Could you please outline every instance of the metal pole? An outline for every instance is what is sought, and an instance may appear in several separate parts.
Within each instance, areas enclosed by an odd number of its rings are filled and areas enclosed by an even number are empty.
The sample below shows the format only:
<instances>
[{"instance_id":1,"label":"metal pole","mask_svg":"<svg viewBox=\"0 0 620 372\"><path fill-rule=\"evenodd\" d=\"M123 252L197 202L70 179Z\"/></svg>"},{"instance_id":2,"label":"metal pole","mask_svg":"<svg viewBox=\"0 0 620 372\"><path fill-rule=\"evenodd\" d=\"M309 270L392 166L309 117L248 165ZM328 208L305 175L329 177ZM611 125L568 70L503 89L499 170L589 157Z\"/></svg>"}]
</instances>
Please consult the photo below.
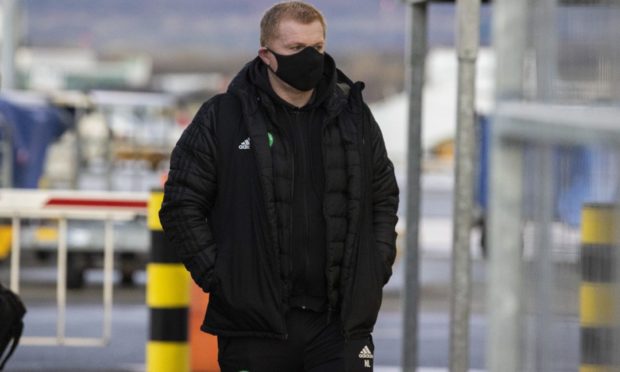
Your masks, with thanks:
<instances>
[{"instance_id":1,"label":"metal pole","mask_svg":"<svg viewBox=\"0 0 620 372\"><path fill-rule=\"evenodd\" d=\"M66 316L66 298L67 290L66 286L67 276L67 260L68 248L67 233L68 235L67 220L65 217L61 217L58 222L58 234L57 279L57 336L58 344L63 345L65 342Z\"/></svg>"},{"instance_id":2,"label":"metal pole","mask_svg":"<svg viewBox=\"0 0 620 372\"><path fill-rule=\"evenodd\" d=\"M493 117L489 207L487 229L489 240L488 300L489 318L487 358L488 372L514 372L521 371L521 302L522 278L521 245L522 180L523 171L522 146L503 137L501 132L506 120L497 114L498 107ZM528 1L495 0L493 19L493 45L496 56L495 89L496 105L500 105L502 100L511 99L519 99L523 94L523 66L526 42Z\"/></svg>"},{"instance_id":3,"label":"metal pole","mask_svg":"<svg viewBox=\"0 0 620 372\"><path fill-rule=\"evenodd\" d=\"M611 43L609 64L610 74L609 84L610 86L610 98L616 102L620 101L620 46L616 41L615 43ZM609 35L616 35L620 36L620 28L617 22L608 22ZM617 4L609 9L611 19L620 20L620 4Z\"/></svg>"},{"instance_id":4,"label":"metal pole","mask_svg":"<svg viewBox=\"0 0 620 372\"><path fill-rule=\"evenodd\" d=\"M147 287L146 300L150 312L149 327L149 338L146 349L146 372L165 372L170 371L189 372L191 368L188 329L188 322L190 302L190 285L191 277L177 256L169 247L159 216L159 211L163 202L164 194L163 190L152 190L148 203L147 225L151 235L151 242L149 262L147 266Z\"/></svg>"},{"instance_id":5,"label":"metal pole","mask_svg":"<svg viewBox=\"0 0 620 372\"><path fill-rule=\"evenodd\" d=\"M521 355L521 340L522 330L521 315L522 277L521 246L522 178L522 145L504 139L499 135L494 134L492 147L490 208L488 225L490 262L488 282L488 301L489 317L487 365L489 372L515 372L522 371L520 359ZM507 119L495 118L494 132L502 124L497 121Z\"/></svg>"},{"instance_id":6,"label":"metal pole","mask_svg":"<svg viewBox=\"0 0 620 372\"><path fill-rule=\"evenodd\" d=\"M113 299L113 287L114 253L114 227L112 218L105 219L104 232L104 271L103 294L104 311L103 322L102 342L104 345L108 344L111 338Z\"/></svg>"},{"instance_id":7,"label":"metal pole","mask_svg":"<svg viewBox=\"0 0 620 372\"><path fill-rule=\"evenodd\" d=\"M496 100L508 98L519 98L522 96L524 75L523 72L523 65L525 57L525 52L527 32L527 9L529 1L499 0L494 0L493 7L493 47L496 57L495 82L495 92Z\"/></svg>"},{"instance_id":8,"label":"metal pole","mask_svg":"<svg viewBox=\"0 0 620 372\"><path fill-rule=\"evenodd\" d=\"M12 219L12 239L11 256L10 279L10 287L13 292L19 293L19 285L20 271L21 227L21 221L19 216L14 216Z\"/></svg>"},{"instance_id":9,"label":"metal pole","mask_svg":"<svg viewBox=\"0 0 620 372\"><path fill-rule=\"evenodd\" d=\"M535 10L533 13L534 24L531 26L536 37L532 36L532 41L536 52L537 92L537 99L546 102L551 102L556 94L554 86L556 82L557 68L557 63L556 10L556 4L557 0L540 0L534 3Z\"/></svg>"},{"instance_id":10,"label":"metal pole","mask_svg":"<svg viewBox=\"0 0 620 372\"><path fill-rule=\"evenodd\" d=\"M471 275L470 234L472 222L474 171L475 119L475 92L476 62L479 44L480 0L458 0L457 5L458 20L457 27L458 69L457 124L455 175L454 222L453 239L451 311L450 336L450 372L464 372L469 370L469 323L471 292Z\"/></svg>"},{"instance_id":11,"label":"metal pole","mask_svg":"<svg viewBox=\"0 0 620 372\"><path fill-rule=\"evenodd\" d=\"M15 60L16 38L15 34L16 28L17 9L18 7L17 0L3 0L3 24L2 47L2 65L1 86L2 90L9 90L15 88Z\"/></svg>"},{"instance_id":12,"label":"metal pole","mask_svg":"<svg viewBox=\"0 0 620 372\"><path fill-rule=\"evenodd\" d=\"M5 188L11 188L13 181L13 153L12 148L13 134L9 125L2 119L0 119L0 187Z\"/></svg>"},{"instance_id":13,"label":"metal pole","mask_svg":"<svg viewBox=\"0 0 620 372\"><path fill-rule=\"evenodd\" d=\"M424 81L425 61L427 49L427 6L426 2L411 3L407 11L408 28L407 59L407 86L409 98L409 129L408 140L407 185L406 246L405 262L406 266L403 301L404 317L403 321L404 327L402 356L404 372L415 372L417 365L418 305L419 293L419 249L418 244L420 209L420 189L421 156L422 98Z\"/></svg>"},{"instance_id":14,"label":"metal pole","mask_svg":"<svg viewBox=\"0 0 620 372\"><path fill-rule=\"evenodd\" d=\"M552 251L553 243L552 231L554 204L554 185L553 178L549 176L554 173L554 159L553 146L549 144L541 144L536 147L535 160L540 169L536 174L530 175L536 177L535 182L540 188L540 196L536 198L535 213L535 231L534 235L535 259L533 265L538 275L536 279L528 281L526 276L526 285L534 286L535 300L535 305L538 310L537 315L534 320L534 341L537 352L534 370L547 371L554 370L551 358L554 352L553 321L553 311L550 300L554 293L554 280L555 270Z\"/></svg>"}]
</instances>

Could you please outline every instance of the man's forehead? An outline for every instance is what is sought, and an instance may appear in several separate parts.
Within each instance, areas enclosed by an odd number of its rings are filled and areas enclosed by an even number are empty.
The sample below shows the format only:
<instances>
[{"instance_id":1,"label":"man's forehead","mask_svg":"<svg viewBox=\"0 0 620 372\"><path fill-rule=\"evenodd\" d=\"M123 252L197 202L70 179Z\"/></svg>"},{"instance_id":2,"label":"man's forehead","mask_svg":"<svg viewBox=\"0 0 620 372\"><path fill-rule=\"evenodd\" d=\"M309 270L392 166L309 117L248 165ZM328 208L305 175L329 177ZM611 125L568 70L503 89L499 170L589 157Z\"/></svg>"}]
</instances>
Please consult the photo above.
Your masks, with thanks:
<instances>
[{"instance_id":1,"label":"man's forehead","mask_svg":"<svg viewBox=\"0 0 620 372\"><path fill-rule=\"evenodd\" d=\"M302 42L307 43L318 43L324 41L324 31L321 22L317 20L309 23L303 23L290 18L288 19L284 19L279 22L277 30L277 37L281 42L286 43Z\"/></svg>"}]
</instances>

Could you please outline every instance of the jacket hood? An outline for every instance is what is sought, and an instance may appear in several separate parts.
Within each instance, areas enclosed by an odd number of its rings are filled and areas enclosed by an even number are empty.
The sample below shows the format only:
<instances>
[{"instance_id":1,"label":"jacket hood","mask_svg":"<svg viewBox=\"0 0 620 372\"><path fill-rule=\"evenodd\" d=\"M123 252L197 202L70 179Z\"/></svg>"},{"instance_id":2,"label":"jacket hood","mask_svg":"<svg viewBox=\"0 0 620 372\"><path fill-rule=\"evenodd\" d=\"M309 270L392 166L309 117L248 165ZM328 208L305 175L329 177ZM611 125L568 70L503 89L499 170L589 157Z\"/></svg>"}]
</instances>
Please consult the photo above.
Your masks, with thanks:
<instances>
[{"instance_id":1,"label":"jacket hood","mask_svg":"<svg viewBox=\"0 0 620 372\"><path fill-rule=\"evenodd\" d=\"M364 87L363 83L354 83L341 71L337 68L334 60L329 54L325 53L325 71L322 80L317 87L313 98L307 107L312 108L323 106L330 116L337 114L347 103L350 97L357 94L361 95L361 91ZM260 58L257 57L245 65L228 86L228 92L238 97L247 110L251 113L258 109L261 96L267 96L271 101L291 106L274 93L268 80L267 68Z\"/></svg>"}]
</instances>

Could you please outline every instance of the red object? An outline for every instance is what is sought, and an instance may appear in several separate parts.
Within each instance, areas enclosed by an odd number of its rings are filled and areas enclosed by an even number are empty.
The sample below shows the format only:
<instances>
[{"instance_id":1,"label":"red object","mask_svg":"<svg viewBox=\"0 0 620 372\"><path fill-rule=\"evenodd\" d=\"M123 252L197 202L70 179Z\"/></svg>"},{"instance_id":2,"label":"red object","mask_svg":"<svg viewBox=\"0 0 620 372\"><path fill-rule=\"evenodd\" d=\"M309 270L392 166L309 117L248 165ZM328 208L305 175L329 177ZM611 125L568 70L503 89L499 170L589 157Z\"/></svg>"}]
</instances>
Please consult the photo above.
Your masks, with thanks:
<instances>
[{"instance_id":1,"label":"red object","mask_svg":"<svg viewBox=\"0 0 620 372\"><path fill-rule=\"evenodd\" d=\"M221 372L217 360L218 351L217 344L217 339L215 336L202 332L200 328L204 318L206 308L209 301L209 295L201 290L196 284L192 282L190 310L189 331L190 353L191 357L190 361L191 371L196 372Z\"/></svg>"},{"instance_id":2,"label":"red object","mask_svg":"<svg viewBox=\"0 0 620 372\"><path fill-rule=\"evenodd\" d=\"M115 200L108 200L86 199L58 198L52 198L47 201L46 206L63 207L95 207L118 208L147 208L147 201Z\"/></svg>"}]
</instances>

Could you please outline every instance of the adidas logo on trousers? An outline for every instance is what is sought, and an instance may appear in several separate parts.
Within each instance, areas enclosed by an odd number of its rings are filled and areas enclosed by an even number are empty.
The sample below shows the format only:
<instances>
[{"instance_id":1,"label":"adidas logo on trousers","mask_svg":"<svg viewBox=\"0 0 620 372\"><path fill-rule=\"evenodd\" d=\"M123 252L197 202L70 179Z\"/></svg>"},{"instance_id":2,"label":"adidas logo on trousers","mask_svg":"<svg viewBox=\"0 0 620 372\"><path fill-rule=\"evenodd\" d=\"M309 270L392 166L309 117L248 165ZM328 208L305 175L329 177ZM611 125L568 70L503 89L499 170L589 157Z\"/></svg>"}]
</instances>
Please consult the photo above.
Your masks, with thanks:
<instances>
[{"instance_id":1,"label":"adidas logo on trousers","mask_svg":"<svg viewBox=\"0 0 620 372\"><path fill-rule=\"evenodd\" d=\"M371 368L370 359L373 359L373 355L368 346L364 346L364 348L360 351L359 356L360 359L363 359L364 363L364 367L366 367Z\"/></svg>"}]
</instances>

